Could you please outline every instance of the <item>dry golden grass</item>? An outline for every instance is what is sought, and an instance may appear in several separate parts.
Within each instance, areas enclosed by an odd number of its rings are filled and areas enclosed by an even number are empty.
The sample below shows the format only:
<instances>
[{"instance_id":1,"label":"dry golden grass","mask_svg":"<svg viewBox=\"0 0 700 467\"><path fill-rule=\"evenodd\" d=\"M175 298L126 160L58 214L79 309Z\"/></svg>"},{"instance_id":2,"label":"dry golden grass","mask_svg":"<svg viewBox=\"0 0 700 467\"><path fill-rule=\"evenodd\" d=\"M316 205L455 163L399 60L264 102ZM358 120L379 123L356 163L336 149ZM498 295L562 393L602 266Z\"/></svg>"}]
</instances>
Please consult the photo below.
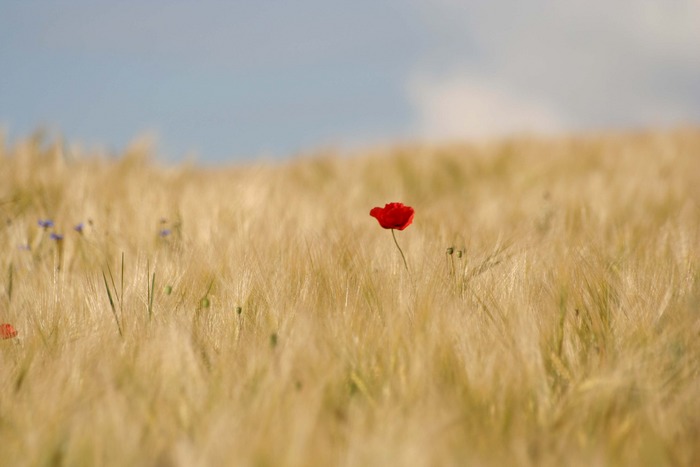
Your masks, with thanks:
<instances>
[{"instance_id":1,"label":"dry golden grass","mask_svg":"<svg viewBox=\"0 0 700 467\"><path fill-rule=\"evenodd\" d=\"M213 170L190 166L160 167L138 146L116 159L72 155L35 137L0 152L0 322L13 323L20 335L0 342L0 465L266 466L609 465L700 465L700 130L668 132L594 136L552 140L520 139L487 145L405 146L346 158L320 154L297 160ZM389 234L368 214L371 207L398 200L416 208L415 224L397 234L411 270L407 272ZM40 229L37 219L53 219L53 229ZM61 242L49 238L50 231L65 235ZM86 225L82 235L72 229L79 221Z\"/></svg>"}]
</instances>

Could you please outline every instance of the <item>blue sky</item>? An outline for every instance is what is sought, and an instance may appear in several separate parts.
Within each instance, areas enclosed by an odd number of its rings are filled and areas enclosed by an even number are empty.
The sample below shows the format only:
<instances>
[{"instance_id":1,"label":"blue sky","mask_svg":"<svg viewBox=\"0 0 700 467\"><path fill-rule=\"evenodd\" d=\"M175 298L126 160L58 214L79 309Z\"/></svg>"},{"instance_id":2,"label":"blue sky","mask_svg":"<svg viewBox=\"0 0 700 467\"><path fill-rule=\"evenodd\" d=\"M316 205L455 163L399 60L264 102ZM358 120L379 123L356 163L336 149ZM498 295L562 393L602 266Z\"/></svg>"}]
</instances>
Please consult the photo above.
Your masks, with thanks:
<instances>
[{"instance_id":1,"label":"blue sky","mask_svg":"<svg viewBox=\"0 0 700 467\"><path fill-rule=\"evenodd\" d=\"M251 159L261 156L283 157L320 147L354 148L380 143L409 140L480 139L525 132L545 134L700 123L700 0L533 0L521 3L515 0L359 0L335 3L320 0L272 1L92 0L88 1L0 0L0 124L13 140L43 126L72 140L118 152L138 135L155 134L160 158L175 161L190 153L206 164Z\"/></svg>"}]
</instances>

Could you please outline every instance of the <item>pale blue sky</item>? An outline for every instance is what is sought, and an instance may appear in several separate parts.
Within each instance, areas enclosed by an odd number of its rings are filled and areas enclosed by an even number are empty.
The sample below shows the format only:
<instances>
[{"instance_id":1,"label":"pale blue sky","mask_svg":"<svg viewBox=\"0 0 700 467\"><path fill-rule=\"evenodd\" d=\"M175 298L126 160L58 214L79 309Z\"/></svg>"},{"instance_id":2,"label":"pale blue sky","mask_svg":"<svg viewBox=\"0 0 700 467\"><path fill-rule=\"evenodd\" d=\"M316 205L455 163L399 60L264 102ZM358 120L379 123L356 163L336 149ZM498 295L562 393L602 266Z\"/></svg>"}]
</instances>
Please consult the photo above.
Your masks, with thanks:
<instances>
[{"instance_id":1,"label":"pale blue sky","mask_svg":"<svg viewBox=\"0 0 700 467\"><path fill-rule=\"evenodd\" d=\"M485 138L522 132L551 133L700 123L700 0L533 0L525 3L514 0L357 0L337 3L319 0L273 1L0 0L0 123L14 140L42 126L83 143L117 152L142 133L155 133L161 159L176 160L193 151L202 162L227 162L266 156L286 156L320 147L352 148L401 140Z\"/></svg>"}]
</instances>

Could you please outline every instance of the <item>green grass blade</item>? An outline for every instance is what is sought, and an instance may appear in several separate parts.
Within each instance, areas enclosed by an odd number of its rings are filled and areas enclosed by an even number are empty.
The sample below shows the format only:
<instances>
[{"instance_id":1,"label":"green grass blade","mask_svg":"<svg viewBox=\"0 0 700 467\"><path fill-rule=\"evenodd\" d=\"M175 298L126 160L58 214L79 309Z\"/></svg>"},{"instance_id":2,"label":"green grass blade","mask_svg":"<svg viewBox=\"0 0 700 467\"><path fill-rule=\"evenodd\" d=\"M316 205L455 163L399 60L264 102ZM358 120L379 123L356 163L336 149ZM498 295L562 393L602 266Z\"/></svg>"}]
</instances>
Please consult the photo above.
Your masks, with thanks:
<instances>
[{"instance_id":1,"label":"green grass blade","mask_svg":"<svg viewBox=\"0 0 700 467\"><path fill-rule=\"evenodd\" d=\"M123 337L122 327L119 321L117 313L112 295L106 277L103 270L102 274L104 283L112 312L119 331L120 337Z\"/></svg>"}]
</instances>

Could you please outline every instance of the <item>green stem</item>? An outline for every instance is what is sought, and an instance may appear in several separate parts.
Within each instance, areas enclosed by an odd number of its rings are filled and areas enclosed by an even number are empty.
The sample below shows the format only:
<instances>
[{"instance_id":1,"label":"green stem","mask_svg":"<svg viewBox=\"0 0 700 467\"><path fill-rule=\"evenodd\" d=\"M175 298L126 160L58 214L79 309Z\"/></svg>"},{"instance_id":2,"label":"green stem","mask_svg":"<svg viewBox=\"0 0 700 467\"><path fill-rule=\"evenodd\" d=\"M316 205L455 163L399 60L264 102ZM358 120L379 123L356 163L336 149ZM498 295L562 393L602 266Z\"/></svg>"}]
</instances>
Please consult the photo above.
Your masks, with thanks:
<instances>
[{"instance_id":1,"label":"green stem","mask_svg":"<svg viewBox=\"0 0 700 467\"><path fill-rule=\"evenodd\" d=\"M408 268L406 260L403 252L396 239L394 229L391 229L392 235L394 242L398 249L400 253L404 263L406 269L408 272Z\"/></svg>"}]
</instances>

